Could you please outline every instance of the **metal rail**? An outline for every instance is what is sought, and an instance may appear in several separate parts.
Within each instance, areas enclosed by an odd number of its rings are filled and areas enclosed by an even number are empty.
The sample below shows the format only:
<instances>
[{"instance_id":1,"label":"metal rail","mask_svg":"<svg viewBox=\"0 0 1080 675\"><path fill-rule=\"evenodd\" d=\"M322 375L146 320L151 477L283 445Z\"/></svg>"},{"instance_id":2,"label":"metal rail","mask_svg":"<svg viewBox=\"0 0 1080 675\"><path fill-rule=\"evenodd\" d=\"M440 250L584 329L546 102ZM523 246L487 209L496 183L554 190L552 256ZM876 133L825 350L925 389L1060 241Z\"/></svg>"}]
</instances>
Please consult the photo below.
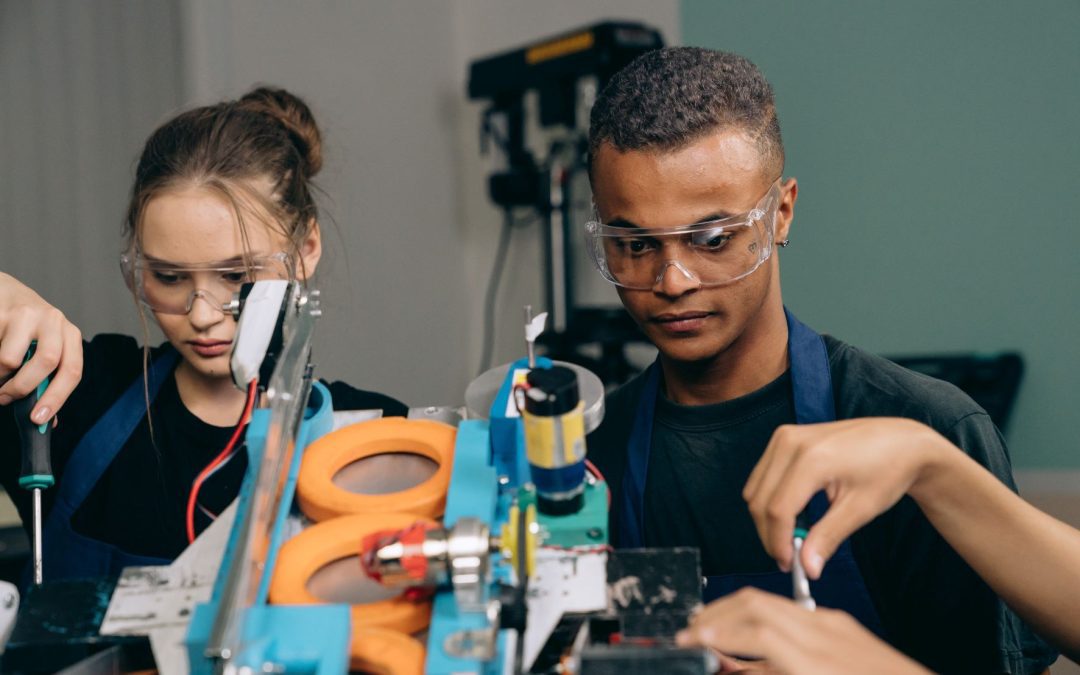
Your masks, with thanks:
<instances>
[{"instance_id":1,"label":"metal rail","mask_svg":"<svg viewBox=\"0 0 1080 675\"><path fill-rule=\"evenodd\" d=\"M296 284L290 290L283 330L283 348L266 390L270 413L264 451L257 472L249 507L242 512L239 533L205 653L207 657L218 659L216 671L222 673L239 672L232 662L242 651L242 627L246 610L255 603L266 564L268 549L275 518L281 502L286 474L292 462L296 440L312 384L309 362L311 339L316 318L320 315L317 291L307 292Z\"/></svg>"}]
</instances>

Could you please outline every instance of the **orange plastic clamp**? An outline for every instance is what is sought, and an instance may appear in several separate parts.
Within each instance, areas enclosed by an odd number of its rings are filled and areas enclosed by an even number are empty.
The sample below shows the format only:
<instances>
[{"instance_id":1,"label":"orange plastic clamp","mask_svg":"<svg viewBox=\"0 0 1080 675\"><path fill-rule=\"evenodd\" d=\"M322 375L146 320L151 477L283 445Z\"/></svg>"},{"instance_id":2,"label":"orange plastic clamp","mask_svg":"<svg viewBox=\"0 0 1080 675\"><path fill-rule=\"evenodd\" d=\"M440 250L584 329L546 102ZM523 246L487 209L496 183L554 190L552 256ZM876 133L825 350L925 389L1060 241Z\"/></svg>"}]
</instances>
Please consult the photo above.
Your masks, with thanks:
<instances>
[{"instance_id":1,"label":"orange plastic clamp","mask_svg":"<svg viewBox=\"0 0 1080 675\"><path fill-rule=\"evenodd\" d=\"M369 534L382 530L403 529L418 521L434 522L408 513L385 513L381 514L360 514L331 519L311 526L284 544L280 549L269 591L269 599L272 604L295 605L320 604L325 602L311 593L307 586L311 577L324 566L341 559L357 555L359 541ZM394 598L361 605L352 605L351 618L354 645L359 645L358 636L362 630L374 628L386 629L411 634L426 628L430 622L431 602L416 602L400 595Z\"/></svg>"},{"instance_id":2,"label":"orange plastic clamp","mask_svg":"<svg viewBox=\"0 0 1080 675\"><path fill-rule=\"evenodd\" d=\"M395 417L363 422L345 427L320 438L305 449L297 485L297 498L301 509L311 520L320 521L345 514L390 512L408 512L432 518L441 517L445 509L446 496L452 468L456 428L445 424L428 420L411 420ZM436 472L423 483L395 493L374 495L353 493L333 483L333 477L348 464L367 457L396 452L405 452L425 456L438 464Z\"/></svg>"},{"instance_id":3,"label":"orange plastic clamp","mask_svg":"<svg viewBox=\"0 0 1080 675\"><path fill-rule=\"evenodd\" d=\"M426 650L423 644L415 638L396 631L374 628L369 628L354 632L352 639L350 669L382 675L422 675L426 656Z\"/></svg>"}]
</instances>

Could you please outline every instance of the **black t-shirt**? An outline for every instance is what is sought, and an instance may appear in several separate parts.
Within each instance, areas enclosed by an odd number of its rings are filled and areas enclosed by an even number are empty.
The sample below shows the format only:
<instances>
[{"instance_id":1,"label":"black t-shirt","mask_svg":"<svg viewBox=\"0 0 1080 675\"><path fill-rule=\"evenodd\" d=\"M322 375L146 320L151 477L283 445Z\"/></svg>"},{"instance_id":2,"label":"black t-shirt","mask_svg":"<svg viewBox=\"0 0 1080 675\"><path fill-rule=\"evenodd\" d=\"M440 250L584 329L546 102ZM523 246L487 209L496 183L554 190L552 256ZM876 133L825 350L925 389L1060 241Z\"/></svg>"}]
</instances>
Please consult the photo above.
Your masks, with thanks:
<instances>
[{"instance_id":1,"label":"black t-shirt","mask_svg":"<svg viewBox=\"0 0 1080 675\"><path fill-rule=\"evenodd\" d=\"M704 575L748 574L777 571L776 563L765 552L740 492L777 426L796 422L789 372L762 388L735 400L704 406L682 406L661 396L657 403L644 500L645 545L700 547ZM932 527L912 500L907 497L852 536L853 553L890 643L935 671L949 673L1041 673L1057 655L1007 608ZM893 415L915 419L936 429L1015 490L1004 440L983 409L953 385L912 372L826 335L838 419ZM613 492L611 523L613 543L619 545L617 530L627 445L644 379L640 376L607 397L604 423L587 438L589 457L605 475Z\"/></svg>"},{"instance_id":2,"label":"black t-shirt","mask_svg":"<svg viewBox=\"0 0 1080 675\"><path fill-rule=\"evenodd\" d=\"M224 449L234 428L208 425L189 411L180 398L174 375L167 377L143 419L72 518L72 527L79 533L117 546L124 552L173 560L187 545L185 519L186 502L195 477ZM58 486L63 483L65 466L81 438L134 381L143 379L143 350L130 336L100 335L84 345L84 377L58 415L59 423L52 434L52 463ZM31 527L31 494L17 486L20 464L19 442L10 408L0 411L0 481L13 499L26 528ZM247 453L241 452L203 483L198 503L214 514L221 511L236 497L247 466ZM381 394L358 390L338 381L329 385L335 410L382 409L385 416L406 415L407 409L401 402ZM59 487L43 492L43 508L46 518ZM201 531L211 520L200 510L196 510L196 531ZM150 350L151 361L163 351L161 347Z\"/></svg>"}]
</instances>

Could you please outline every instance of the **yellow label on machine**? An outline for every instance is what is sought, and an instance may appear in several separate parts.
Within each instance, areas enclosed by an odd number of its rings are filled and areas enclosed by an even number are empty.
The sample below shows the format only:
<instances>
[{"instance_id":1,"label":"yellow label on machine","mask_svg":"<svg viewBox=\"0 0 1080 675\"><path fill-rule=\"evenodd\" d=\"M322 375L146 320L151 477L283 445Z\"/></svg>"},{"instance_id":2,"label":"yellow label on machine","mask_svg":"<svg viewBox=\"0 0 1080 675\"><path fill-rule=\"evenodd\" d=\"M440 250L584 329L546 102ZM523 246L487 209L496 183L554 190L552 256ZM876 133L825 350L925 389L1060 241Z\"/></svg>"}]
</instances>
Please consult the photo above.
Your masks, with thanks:
<instances>
[{"instance_id":1,"label":"yellow label on machine","mask_svg":"<svg viewBox=\"0 0 1080 675\"><path fill-rule=\"evenodd\" d=\"M563 415L551 417L532 415L525 411L524 420L527 454L530 463L541 468L554 469L579 463L585 459L584 420L583 421L584 401L579 401L578 405L571 411ZM561 438L555 435L561 426Z\"/></svg>"}]
</instances>

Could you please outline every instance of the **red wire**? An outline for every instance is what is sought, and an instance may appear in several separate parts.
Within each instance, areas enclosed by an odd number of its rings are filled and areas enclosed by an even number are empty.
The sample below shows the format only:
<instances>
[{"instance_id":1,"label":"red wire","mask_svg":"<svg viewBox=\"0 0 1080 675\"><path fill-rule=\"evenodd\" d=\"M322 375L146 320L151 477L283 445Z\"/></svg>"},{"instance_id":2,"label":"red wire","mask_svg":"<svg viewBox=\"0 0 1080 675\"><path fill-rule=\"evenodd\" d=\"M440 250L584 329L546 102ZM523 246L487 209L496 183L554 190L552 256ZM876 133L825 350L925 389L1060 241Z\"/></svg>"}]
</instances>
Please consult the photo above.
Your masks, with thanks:
<instances>
[{"instance_id":1,"label":"red wire","mask_svg":"<svg viewBox=\"0 0 1080 675\"><path fill-rule=\"evenodd\" d=\"M610 485L608 485L603 475L597 467L589 460L584 460L587 470L591 472L599 481L604 482L607 488L607 499L609 510L611 506L611 492Z\"/></svg>"},{"instance_id":2,"label":"red wire","mask_svg":"<svg viewBox=\"0 0 1080 675\"><path fill-rule=\"evenodd\" d=\"M198 494L203 483L219 464L229 458L248 420L253 407L257 388L257 380L252 380L248 387L246 403L239 421L225 449L208 464L197 476L193 482L186 509L186 533L189 544L195 540L194 515Z\"/></svg>"}]
</instances>

